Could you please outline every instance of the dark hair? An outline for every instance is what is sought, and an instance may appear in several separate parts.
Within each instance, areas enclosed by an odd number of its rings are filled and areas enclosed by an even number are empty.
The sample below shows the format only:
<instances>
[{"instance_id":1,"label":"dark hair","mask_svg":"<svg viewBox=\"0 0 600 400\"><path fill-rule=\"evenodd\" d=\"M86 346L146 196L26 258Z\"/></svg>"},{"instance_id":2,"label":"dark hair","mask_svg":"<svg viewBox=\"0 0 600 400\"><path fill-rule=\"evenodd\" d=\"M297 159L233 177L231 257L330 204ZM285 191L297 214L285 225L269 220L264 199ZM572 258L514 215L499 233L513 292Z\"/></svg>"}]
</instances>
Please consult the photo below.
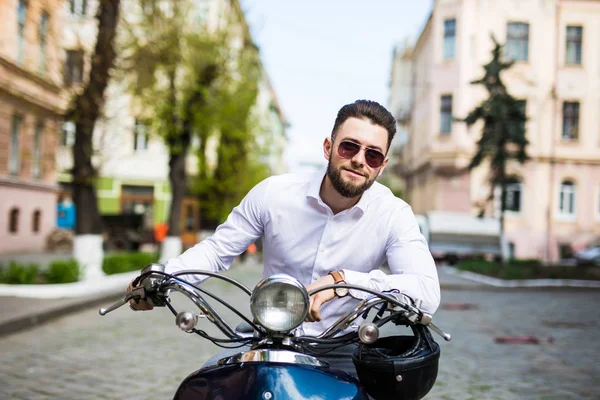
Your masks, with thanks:
<instances>
[{"instance_id":1,"label":"dark hair","mask_svg":"<svg viewBox=\"0 0 600 400\"><path fill-rule=\"evenodd\" d=\"M331 136L332 140L335 139L335 136L340 127L347 119L352 117L362 119L368 119L375 124L384 127L388 133L388 150L396 131L396 121L392 114L384 107L375 101L365 100L358 100L353 103L345 105L339 110L335 121Z\"/></svg>"}]
</instances>

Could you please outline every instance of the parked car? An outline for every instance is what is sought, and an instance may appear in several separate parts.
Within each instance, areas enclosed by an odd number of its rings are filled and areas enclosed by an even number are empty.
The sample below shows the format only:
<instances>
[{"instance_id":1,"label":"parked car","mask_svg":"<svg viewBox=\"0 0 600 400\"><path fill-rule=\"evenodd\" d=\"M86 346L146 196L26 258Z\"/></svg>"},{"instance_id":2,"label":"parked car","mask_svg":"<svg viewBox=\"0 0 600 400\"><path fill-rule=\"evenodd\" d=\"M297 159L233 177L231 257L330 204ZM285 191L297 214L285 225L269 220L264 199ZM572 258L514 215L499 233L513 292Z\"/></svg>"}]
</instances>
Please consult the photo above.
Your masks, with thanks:
<instances>
[{"instance_id":1,"label":"parked car","mask_svg":"<svg viewBox=\"0 0 600 400\"><path fill-rule=\"evenodd\" d=\"M594 247L589 247L581 250L575 253L574 255L577 265L589 265L600 266L600 246L592 246Z\"/></svg>"}]
</instances>

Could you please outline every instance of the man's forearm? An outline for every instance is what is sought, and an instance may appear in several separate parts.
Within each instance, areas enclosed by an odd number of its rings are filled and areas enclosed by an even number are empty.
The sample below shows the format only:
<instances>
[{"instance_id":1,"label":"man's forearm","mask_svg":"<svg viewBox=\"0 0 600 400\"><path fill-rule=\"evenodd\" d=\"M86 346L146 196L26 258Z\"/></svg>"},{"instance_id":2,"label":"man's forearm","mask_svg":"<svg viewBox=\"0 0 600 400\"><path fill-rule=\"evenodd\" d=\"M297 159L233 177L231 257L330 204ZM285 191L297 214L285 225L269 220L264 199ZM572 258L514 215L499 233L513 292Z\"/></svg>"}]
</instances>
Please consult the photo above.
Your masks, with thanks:
<instances>
[{"instance_id":1,"label":"man's forearm","mask_svg":"<svg viewBox=\"0 0 600 400\"><path fill-rule=\"evenodd\" d=\"M395 289L411 297L419 303L421 308L428 312L434 313L440 305L440 287L437 272L434 268L433 273L425 274L408 273L387 275L382 270L375 270L368 273L360 272L349 270L343 270L345 275L345 279L347 283L366 287L379 291L387 291ZM355 290L351 290L350 293L355 298L363 299L367 297L368 293Z\"/></svg>"}]
</instances>

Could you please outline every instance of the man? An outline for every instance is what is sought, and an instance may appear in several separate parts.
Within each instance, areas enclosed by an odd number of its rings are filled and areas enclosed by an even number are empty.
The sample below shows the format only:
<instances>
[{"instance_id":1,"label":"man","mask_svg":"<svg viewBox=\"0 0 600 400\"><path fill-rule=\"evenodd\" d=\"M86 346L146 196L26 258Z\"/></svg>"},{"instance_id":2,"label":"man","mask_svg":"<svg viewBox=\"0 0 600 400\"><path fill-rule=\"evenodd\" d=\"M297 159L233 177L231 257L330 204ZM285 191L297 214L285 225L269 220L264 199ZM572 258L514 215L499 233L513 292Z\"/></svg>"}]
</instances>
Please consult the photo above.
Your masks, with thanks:
<instances>
[{"instance_id":1,"label":"man","mask_svg":"<svg viewBox=\"0 0 600 400\"><path fill-rule=\"evenodd\" d=\"M423 309L431 313L435 312L440 303L440 288L435 264L409 205L393 195L389 189L375 182L388 163L387 153L396 130L396 120L384 107L373 101L360 100L340 108L330 138L325 139L323 145L324 156L328 163L327 170L308 176L288 174L268 178L254 187L213 235L166 264L166 272L173 273L188 269L203 269L218 271L227 269L235 258L259 237L263 236L264 266L263 277L285 272L299 280L310 290L343 281L381 291L397 289L418 301ZM306 322L301 326L305 334L318 335L367 294L352 289L348 296L338 297L332 289L312 295L310 310ZM392 273L387 275L378 268L387 260ZM132 305L139 309L150 309L146 303Z\"/></svg>"}]
</instances>

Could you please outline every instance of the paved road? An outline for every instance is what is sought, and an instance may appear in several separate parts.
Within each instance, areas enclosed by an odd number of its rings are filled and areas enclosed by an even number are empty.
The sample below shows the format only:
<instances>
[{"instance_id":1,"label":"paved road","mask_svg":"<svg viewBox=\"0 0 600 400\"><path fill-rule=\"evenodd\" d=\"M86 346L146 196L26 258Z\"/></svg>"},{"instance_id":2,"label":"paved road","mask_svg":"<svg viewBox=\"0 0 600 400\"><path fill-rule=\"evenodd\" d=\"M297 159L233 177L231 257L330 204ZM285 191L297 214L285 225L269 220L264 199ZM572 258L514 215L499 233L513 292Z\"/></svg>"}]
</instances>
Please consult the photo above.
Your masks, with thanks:
<instances>
[{"instance_id":1,"label":"paved road","mask_svg":"<svg viewBox=\"0 0 600 400\"><path fill-rule=\"evenodd\" d=\"M600 291L513 291L509 292L447 291L443 293L443 303L471 303L479 305L477 309L458 311L442 309L436 313L437 323L455 337L449 344L439 340L442 347L442 356L438 381L427 399L536 399L600 399L600 364L597 360L600 349ZM121 309L101 318L95 309L90 309L25 332L0 339L0 399L170 399L179 383L188 373L196 369L217 350L213 345L199 338L180 332L174 325L174 317L165 309L142 313ZM535 335L554 338L554 343L537 345L523 344L495 344L494 337L503 335ZM220 284L212 284L213 289L241 306L247 303L235 290ZM257 281L258 273L255 268L231 272L249 285Z\"/></svg>"}]
</instances>

